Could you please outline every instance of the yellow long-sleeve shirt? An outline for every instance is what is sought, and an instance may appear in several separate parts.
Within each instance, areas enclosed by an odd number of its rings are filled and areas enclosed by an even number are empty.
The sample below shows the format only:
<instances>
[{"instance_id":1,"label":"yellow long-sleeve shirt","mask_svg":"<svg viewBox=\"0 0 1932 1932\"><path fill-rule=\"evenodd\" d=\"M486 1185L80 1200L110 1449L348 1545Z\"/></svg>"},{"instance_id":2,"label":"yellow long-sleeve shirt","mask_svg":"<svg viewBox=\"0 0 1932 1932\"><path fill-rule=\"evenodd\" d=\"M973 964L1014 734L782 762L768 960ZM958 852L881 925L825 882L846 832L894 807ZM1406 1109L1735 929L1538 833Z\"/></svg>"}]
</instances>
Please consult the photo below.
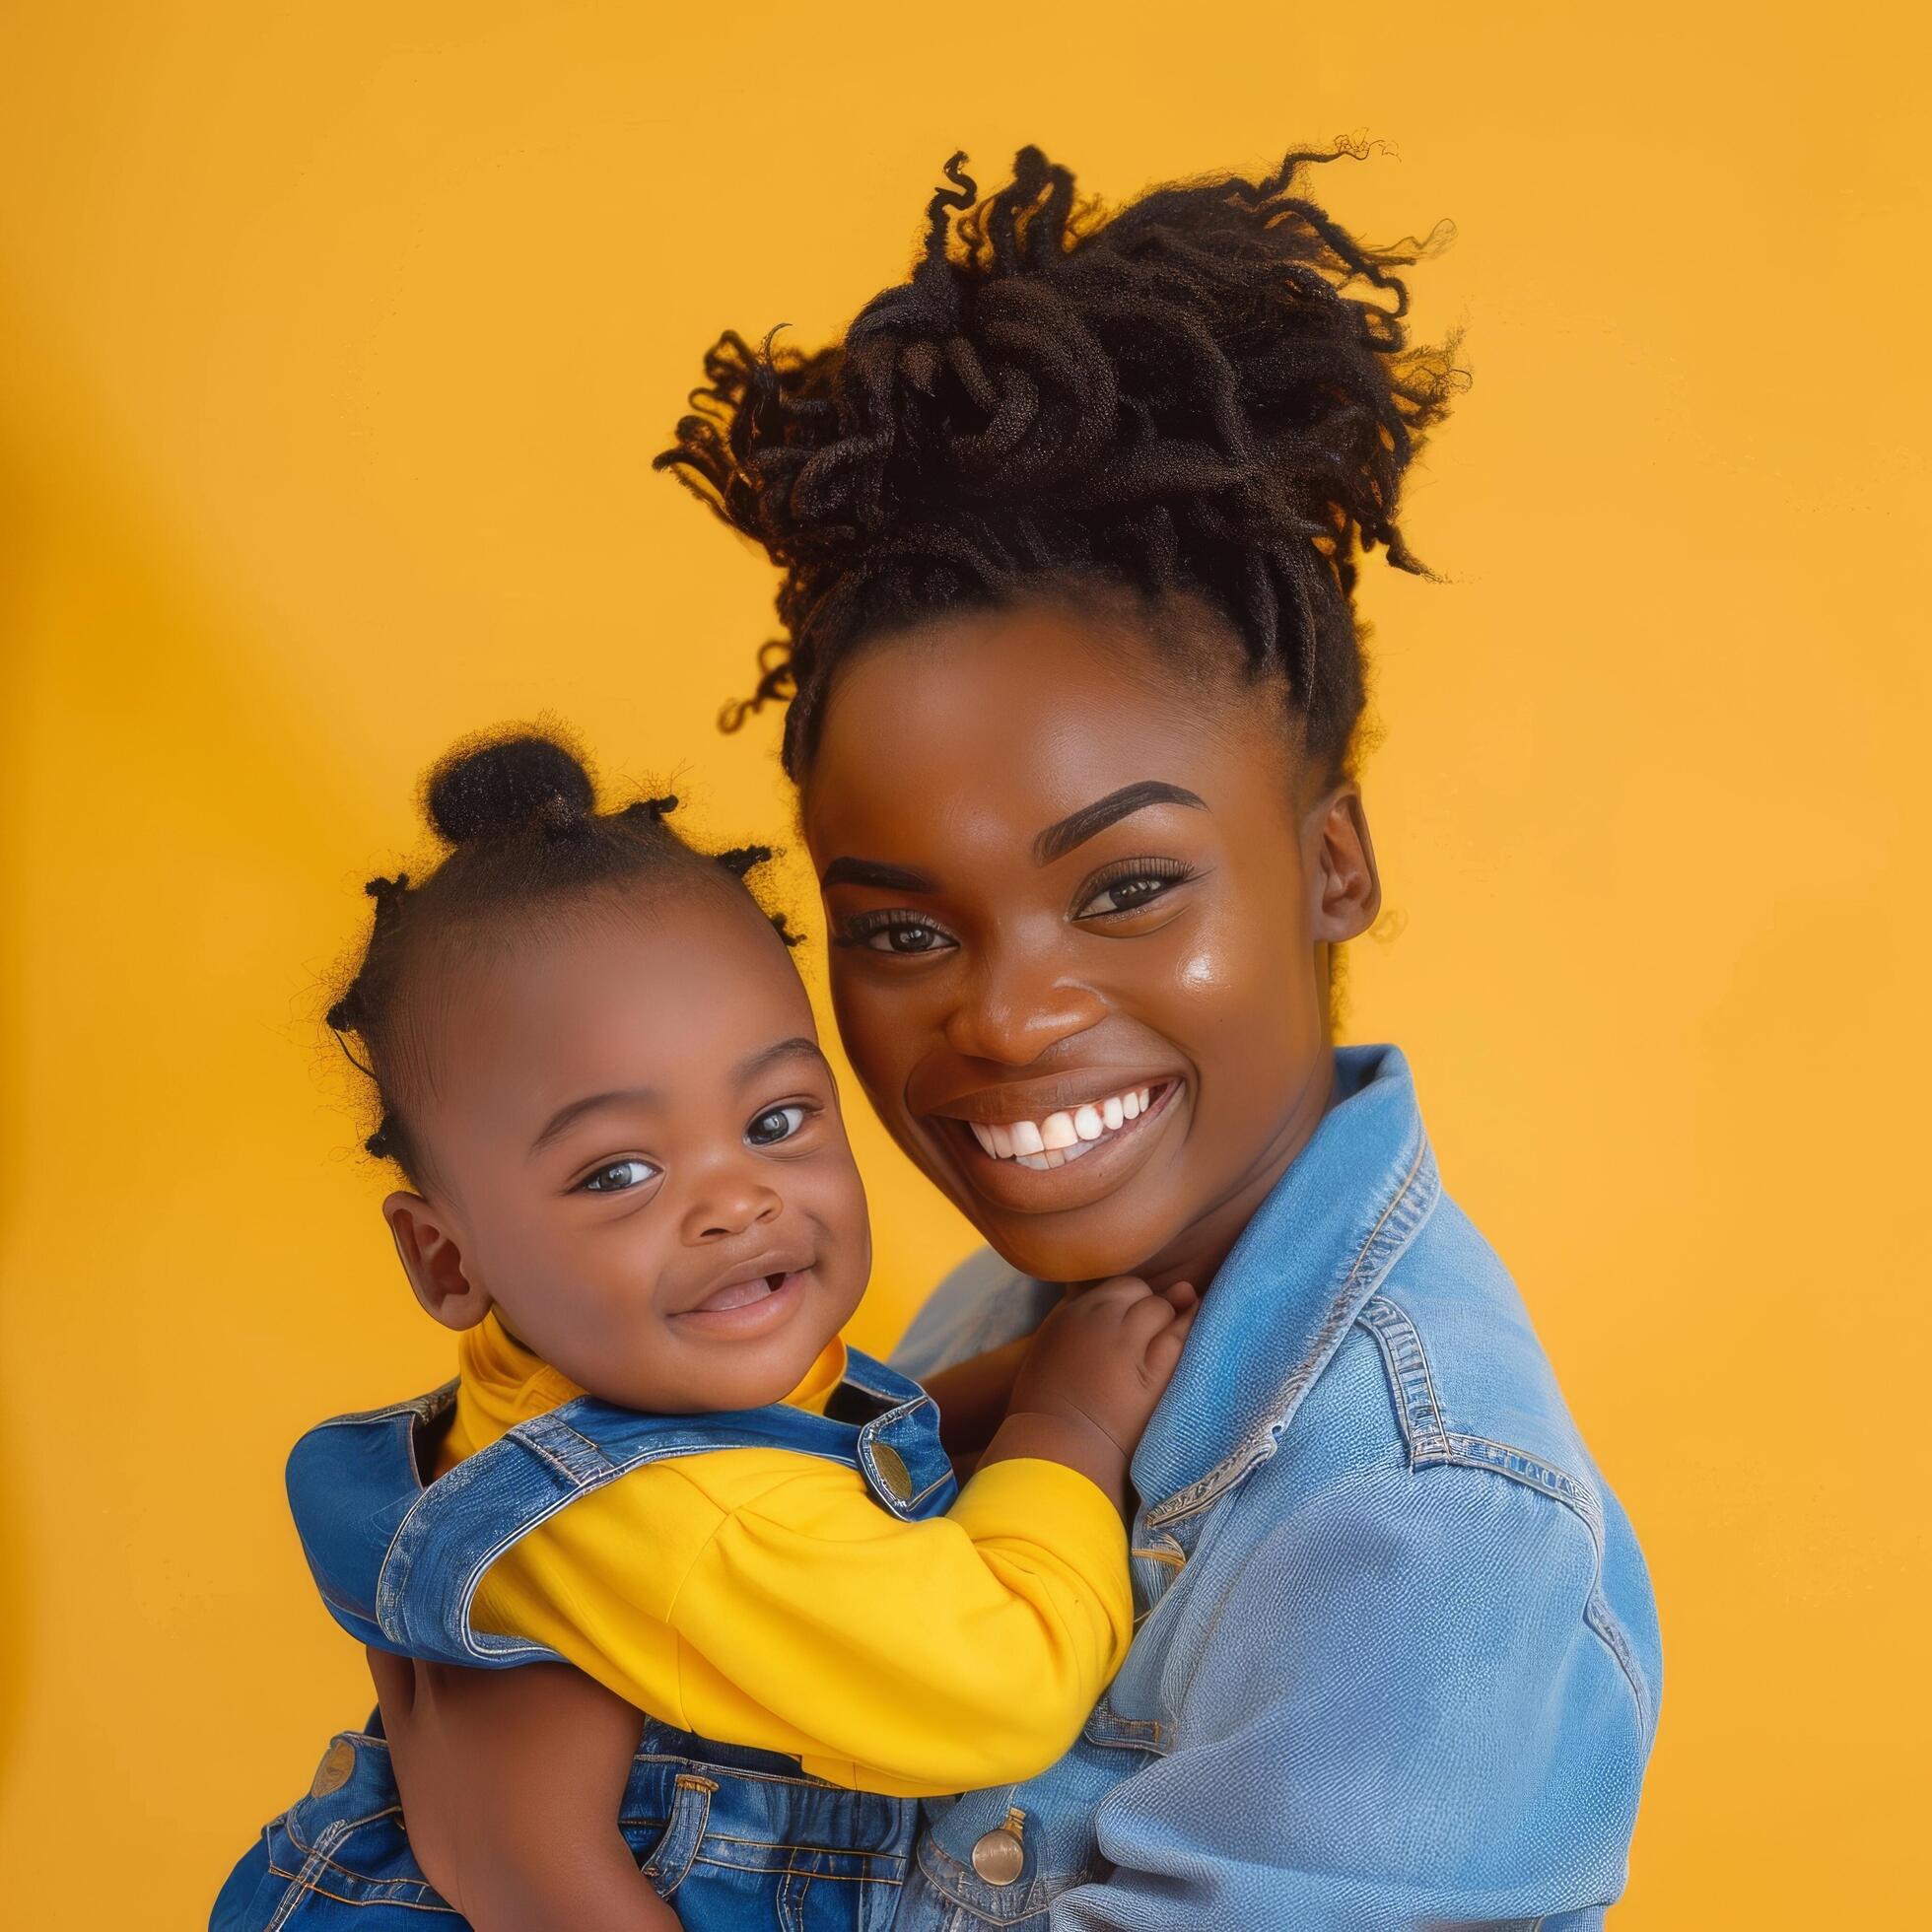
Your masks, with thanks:
<instances>
[{"instance_id":1,"label":"yellow long-sleeve shirt","mask_svg":"<svg viewBox=\"0 0 1932 1932\"><path fill-rule=\"evenodd\" d=\"M908 1524L879 1507L855 1470L782 1450L728 1449L644 1465L558 1512L508 1551L485 1574L472 1611L479 1628L540 1641L642 1710L705 1737L797 1756L807 1772L850 1787L915 1797L1017 1781L1036 1774L1068 1749L1124 1656L1133 1631L1125 1529L1113 1504L1088 1480L1054 1462L1014 1459L976 1473L946 1515ZM458 1402L438 1472L583 1392L509 1337L493 1316L460 1338ZM844 1373L845 1346L834 1340L790 1402L820 1412Z\"/></svg>"}]
</instances>

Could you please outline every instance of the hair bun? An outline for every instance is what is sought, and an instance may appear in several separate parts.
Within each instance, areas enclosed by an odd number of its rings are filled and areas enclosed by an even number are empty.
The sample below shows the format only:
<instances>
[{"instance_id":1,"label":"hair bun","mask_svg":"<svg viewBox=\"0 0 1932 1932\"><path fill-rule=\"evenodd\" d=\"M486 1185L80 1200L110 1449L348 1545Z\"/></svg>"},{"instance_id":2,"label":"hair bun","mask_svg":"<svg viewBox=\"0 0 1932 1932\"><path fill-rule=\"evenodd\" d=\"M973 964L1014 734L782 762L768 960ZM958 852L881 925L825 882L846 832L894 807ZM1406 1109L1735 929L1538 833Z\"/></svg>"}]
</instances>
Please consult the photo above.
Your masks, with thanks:
<instances>
[{"instance_id":1,"label":"hair bun","mask_svg":"<svg viewBox=\"0 0 1932 1932\"><path fill-rule=\"evenodd\" d=\"M431 773L426 792L426 812L436 831L451 845L507 836L539 826L558 831L583 820L595 808L595 793L586 769L569 749L553 739L525 732L463 747L451 752Z\"/></svg>"}]
</instances>

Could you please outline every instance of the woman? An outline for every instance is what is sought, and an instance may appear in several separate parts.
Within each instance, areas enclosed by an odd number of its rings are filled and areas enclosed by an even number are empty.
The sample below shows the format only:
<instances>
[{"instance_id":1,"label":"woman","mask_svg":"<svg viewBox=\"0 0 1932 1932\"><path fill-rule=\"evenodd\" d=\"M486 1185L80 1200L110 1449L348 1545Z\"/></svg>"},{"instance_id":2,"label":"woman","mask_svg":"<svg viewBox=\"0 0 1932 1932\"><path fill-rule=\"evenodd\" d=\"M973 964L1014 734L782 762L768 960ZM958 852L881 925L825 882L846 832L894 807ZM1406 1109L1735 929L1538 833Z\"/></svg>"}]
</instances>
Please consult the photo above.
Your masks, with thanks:
<instances>
[{"instance_id":1,"label":"woman","mask_svg":"<svg viewBox=\"0 0 1932 1932\"><path fill-rule=\"evenodd\" d=\"M1074 1751L1039 1780L933 1804L898 1917L905 1927L1595 1926L1620 1890L1661 1679L1654 1606L1633 1534L1579 1439L1507 1275L1442 1190L1400 1053L1330 1047L1334 950L1374 922L1381 892L1351 753L1364 683L1351 598L1358 553L1379 544L1411 568L1394 519L1400 476L1449 383L1444 359L1406 344L1400 256L1365 249L1296 191L1314 156L1292 156L1274 177L1161 188L1109 217L1076 204L1071 176L1031 149L986 204L954 162L919 264L821 354L756 353L727 335L667 462L781 566L784 642L768 647L757 704L787 701L784 746L824 895L838 1023L855 1069L897 1140L990 1242L925 1307L900 1361L927 1375L1026 1335L1057 1295L1115 1273L1210 1284L1180 1369L1134 1463L1138 1637ZM419 1851L432 1875L460 1882L461 1833L516 1828L494 1768L527 1752L619 1787L626 1728L586 1685L523 1671L384 1699ZM955 1403L962 1456L1000 1407L992 1381Z\"/></svg>"}]
</instances>

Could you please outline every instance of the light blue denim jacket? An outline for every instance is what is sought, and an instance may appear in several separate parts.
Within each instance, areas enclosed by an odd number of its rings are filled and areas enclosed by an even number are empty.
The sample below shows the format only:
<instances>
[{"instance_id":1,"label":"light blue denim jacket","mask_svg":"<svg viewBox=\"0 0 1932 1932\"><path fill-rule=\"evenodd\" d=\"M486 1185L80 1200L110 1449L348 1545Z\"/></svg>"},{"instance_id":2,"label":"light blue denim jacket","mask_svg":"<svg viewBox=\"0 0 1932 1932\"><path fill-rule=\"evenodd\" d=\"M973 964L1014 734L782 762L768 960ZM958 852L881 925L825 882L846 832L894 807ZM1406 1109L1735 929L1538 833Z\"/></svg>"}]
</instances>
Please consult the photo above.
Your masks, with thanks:
<instances>
[{"instance_id":1,"label":"light blue denim jacket","mask_svg":"<svg viewBox=\"0 0 1932 1932\"><path fill-rule=\"evenodd\" d=\"M975 1927L1336 1932L1479 1926L1568 1932L1596 1926L1620 1892L1661 1688L1659 1633L1650 1586L1630 1526L1581 1442L1516 1289L1491 1250L1442 1191L1404 1057L1387 1047L1338 1053L1340 1099L1214 1276L1183 1360L1133 1464L1140 1503L1132 1532L1138 1632L1126 1665L1070 1754L1027 1784L932 1802L894 1923L899 1932L962 1932ZM1029 1331L1056 1294L981 1253L941 1284L895 1358L915 1377Z\"/></svg>"}]
</instances>

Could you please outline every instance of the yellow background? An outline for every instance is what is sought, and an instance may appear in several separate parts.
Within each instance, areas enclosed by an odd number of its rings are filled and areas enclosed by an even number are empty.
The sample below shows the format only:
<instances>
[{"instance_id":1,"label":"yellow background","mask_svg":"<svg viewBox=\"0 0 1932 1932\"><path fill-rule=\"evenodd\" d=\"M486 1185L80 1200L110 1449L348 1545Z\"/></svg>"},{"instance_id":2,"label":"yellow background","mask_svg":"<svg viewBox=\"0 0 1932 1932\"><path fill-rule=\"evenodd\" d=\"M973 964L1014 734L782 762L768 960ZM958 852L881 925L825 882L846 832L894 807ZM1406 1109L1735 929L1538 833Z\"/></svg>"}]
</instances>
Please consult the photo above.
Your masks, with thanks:
<instances>
[{"instance_id":1,"label":"yellow background","mask_svg":"<svg viewBox=\"0 0 1932 1932\"><path fill-rule=\"evenodd\" d=\"M328 1732L368 1705L360 1661L312 1600L279 1494L282 1452L311 1418L428 1386L448 1361L390 1260L341 1066L313 1019L365 910L360 880L409 852L414 774L457 731L545 709L581 726L614 781L671 776L721 843L787 829L770 729L720 740L711 723L768 630L768 572L649 467L716 328L790 322L813 342L903 267L933 171L957 143L990 174L1037 139L1104 193L1362 128L1401 152L1320 179L1338 213L1384 239L1453 216L1461 238L1416 279L1425 330L1466 323L1475 385L1411 489L1411 534L1445 583L1369 575L1384 740L1367 776L1392 915L1354 957L1350 1031L1409 1048L1448 1181L1517 1271L1579 1418L1642 1531L1664 1610L1668 1687L1622 1928L1879 1923L1921 1902L1925 1410L1925 293L1918 9L1632 3L1613 8L1226 5L728 7L17 4L0 49L0 552L5 1291L0 1448L4 1916L15 1926L192 1926L260 1821L302 1790ZM882 1343L967 1238L862 1121L883 1264L865 1334Z\"/></svg>"}]
</instances>

